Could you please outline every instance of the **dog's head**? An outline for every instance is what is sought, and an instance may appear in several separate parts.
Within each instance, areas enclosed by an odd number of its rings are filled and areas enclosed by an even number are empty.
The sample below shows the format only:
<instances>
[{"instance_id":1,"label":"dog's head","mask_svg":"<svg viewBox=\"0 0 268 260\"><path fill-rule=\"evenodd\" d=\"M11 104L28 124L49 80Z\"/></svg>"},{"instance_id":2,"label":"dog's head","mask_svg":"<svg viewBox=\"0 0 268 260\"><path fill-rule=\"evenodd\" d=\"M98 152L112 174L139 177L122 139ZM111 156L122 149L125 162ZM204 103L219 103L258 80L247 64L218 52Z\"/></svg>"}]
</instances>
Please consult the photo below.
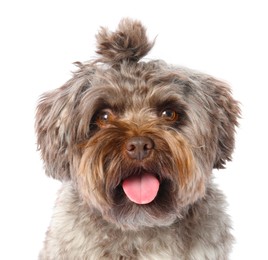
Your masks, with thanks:
<instances>
[{"instance_id":1,"label":"dog's head","mask_svg":"<svg viewBox=\"0 0 268 260\"><path fill-rule=\"evenodd\" d=\"M116 31L112 33L103 28L97 36L99 59L88 63L77 63L79 69L65 85L54 91L44 94L37 108L36 125L39 146L47 174L57 179L72 181L80 196L92 208L99 211L105 219L125 228L137 228L142 226L169 225L178 217L184 208L204 196L209 179L213 168L223 168L226 161L230 160L234 145L234 134L239 114L238 104L231 96L229 88L226 84L212 77L186 69L167 65L161 61L144 62L139 60L154 46L147 39L144 27L137 21L123 20Z\"/></svg>"}]
</instances>

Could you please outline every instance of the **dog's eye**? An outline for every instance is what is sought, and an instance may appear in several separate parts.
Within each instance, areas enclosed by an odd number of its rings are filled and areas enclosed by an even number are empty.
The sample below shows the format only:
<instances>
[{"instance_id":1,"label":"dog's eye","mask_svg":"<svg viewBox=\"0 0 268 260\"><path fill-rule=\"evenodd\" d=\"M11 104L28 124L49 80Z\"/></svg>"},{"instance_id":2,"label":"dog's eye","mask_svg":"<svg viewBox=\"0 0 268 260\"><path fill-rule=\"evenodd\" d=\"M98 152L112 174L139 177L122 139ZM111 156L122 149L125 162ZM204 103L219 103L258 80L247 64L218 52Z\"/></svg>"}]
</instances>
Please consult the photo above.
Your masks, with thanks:
<instances>
[{"instance_id":1,"label":"dog's eye","mask_svg":"<svg viewBox=\"0 0 268 260\"><path fill-rule=\"evenodd\" d=\"M102 110L97 116L96 121L98 125L102 127L108 125L106 124L110 124L114 117L114 116L110 110Z\"/></svg>"},{"instance_id":2,"label":"dog's eye","mask_svg":"<svg viewBox=\"0 0 268 260\"><path fill-rule=\"evenodd\" d=\"M164 119L168 121L177 121L179 118L179 116L177 112L173 110L169 109L167 109L163 111L162 110L161 117Z\"/></svg>"}]
</instances>

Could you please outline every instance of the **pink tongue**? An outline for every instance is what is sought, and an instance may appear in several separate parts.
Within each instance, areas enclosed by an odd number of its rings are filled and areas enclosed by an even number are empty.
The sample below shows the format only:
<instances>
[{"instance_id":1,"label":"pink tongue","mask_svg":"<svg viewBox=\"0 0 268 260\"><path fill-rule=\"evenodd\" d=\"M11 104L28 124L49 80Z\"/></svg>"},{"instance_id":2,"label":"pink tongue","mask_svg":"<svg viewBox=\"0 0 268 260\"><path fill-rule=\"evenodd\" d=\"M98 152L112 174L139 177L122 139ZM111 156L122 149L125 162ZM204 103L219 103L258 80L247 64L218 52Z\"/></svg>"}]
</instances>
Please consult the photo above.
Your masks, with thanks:
<instances>
[{"instance_id":1,"label":"pink tongue","mask_svg":"<svg viewBox=\"0 0 268 260\"><path fill-rule=\"evenodd\" d=\"M159 189L159 181L154 175L147 173L140 176L132 176L124 180L122 185L125 193L130 200L138 204L147 204L153 201L155 198Z\"/></svg>"}]
</instances>

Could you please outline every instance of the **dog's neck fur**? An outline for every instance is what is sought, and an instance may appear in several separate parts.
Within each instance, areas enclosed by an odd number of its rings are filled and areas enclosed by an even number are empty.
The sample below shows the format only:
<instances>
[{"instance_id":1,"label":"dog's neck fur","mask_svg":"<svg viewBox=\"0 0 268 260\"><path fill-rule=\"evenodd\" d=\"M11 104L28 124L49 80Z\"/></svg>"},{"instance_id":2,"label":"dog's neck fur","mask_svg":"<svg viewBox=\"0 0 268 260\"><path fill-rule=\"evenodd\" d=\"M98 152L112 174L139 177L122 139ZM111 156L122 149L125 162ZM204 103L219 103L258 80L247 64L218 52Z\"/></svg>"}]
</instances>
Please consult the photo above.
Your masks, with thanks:
<instances>
[{"instance_id":1,"label":"dog's neck fur","mask_svg":"<svg viewBox=\"0 0 268 260\"><path fill-rule=\"evenodd\" d=\"M228 231L230 227L228 216L224 213L225 201L221 193L211 184L207 191L206 196L200 201L189 207L182 218L178 219L170 228L156 227L152 229L145 228L138 231L123 231L113 224L106 222L98 212L91 210L87 204L81 200L77 192L73 187L71 182L65 182L59 193L50 227L48 231L44 249L40 255L40 259L147 259L183 259L187 260L202 259L225 259L226 251L229 251L232 239ZM49 256L52 251L53 255ZM218 232L214 231L218 228Z\"/></svg>"}]
</instances>

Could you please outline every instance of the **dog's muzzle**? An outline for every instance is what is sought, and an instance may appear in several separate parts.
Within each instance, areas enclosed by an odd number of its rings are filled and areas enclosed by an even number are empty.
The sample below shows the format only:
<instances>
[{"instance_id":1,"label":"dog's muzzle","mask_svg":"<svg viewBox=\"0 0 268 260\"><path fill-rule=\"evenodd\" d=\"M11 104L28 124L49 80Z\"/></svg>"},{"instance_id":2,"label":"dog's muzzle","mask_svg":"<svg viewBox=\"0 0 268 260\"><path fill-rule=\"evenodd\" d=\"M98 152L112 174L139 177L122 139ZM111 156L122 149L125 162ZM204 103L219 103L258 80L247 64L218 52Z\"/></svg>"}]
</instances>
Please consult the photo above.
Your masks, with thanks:
<instances>
[{"instance_id":1,"label":"dog's muzzle","mask_svg":"<svg viewBox=\"0 0 268 260\"><path fill-rule=\"evenodd\" d=\"M157 195L160 185L159 181L153 173L145 172L138 175L134 175L127 178L123 181L122 186L125 193L129 200L137 204L147 204L153 201ZM126 143L125 147L127 155L130 159L135 160L141 161L146 158L150 156L151 153L154 148L154 143L152 139L148 137L139 136L135 136L130 138Z\"/></svg>"}]
</instances>

